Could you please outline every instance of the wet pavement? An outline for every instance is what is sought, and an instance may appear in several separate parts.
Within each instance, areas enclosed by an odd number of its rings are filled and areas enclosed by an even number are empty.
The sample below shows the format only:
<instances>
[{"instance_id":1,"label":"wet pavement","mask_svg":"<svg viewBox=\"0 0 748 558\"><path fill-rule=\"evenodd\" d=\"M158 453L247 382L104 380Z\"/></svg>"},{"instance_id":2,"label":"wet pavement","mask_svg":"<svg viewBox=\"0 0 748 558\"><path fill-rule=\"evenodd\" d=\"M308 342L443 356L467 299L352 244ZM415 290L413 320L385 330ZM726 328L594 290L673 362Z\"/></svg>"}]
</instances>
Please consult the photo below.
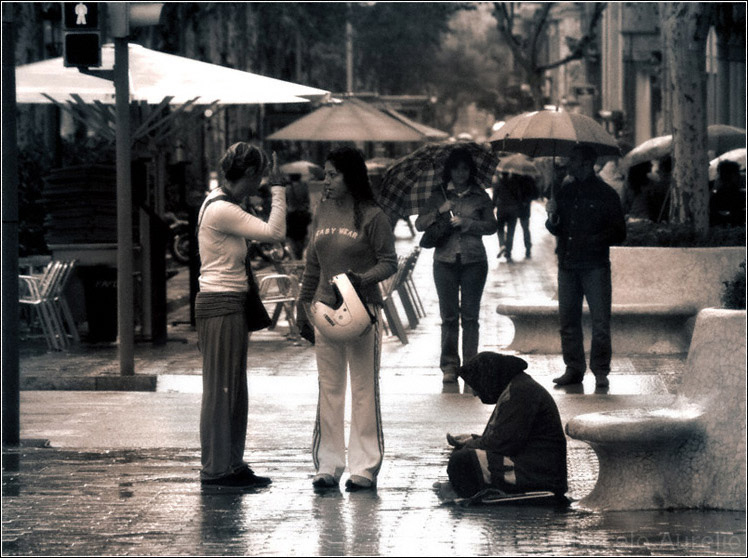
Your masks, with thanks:
<instances>
[{"instance_id":1,"label":"wet pavement","mask_svg":"<svg viewBox=\"0 0 748 558\"><path fill-rule=\"evenodd\" d=\"M423 251L413 276L427 313L404 346L394 335L384 340L381 387L386 453L376 492L347 493L344 489L318 494L312 488L311 438L316 406L316 370L312 347L286 339L286 324L253 335L250 345L250 413L246 456L255 470L274 479L270 487L243 494L219 494L202 491L198 479L200 460L198 425L200 398L200 357L184 303L170 313L169 341L162 348L139 342L136 347L136 378L128 383L119 378L116 346L83 346L67 353L46 353L22 346L21 447L3 449L2 546L3 555L381 555L404 556L449 555L746 555L746 514L742 512L692 510L588 513L578 510L523 506L477 506L465 508L440 504L432 483L446 479L446 432L481 432L492 410L457 386L443 386L438 366L439 312L431 278L431 251ZM657 356L615 355L609 390L596 393L592 377L576 388L554 389L551 379L563 371L560 355L522 355L529 363L528 372L554 395L564 423L579 413L669 404L684 368L685 355ZM509 264L494 257L498 249L495 235L485 240L491 262L481 318L481 349L501 351L513 337L511 322L495 313L497 302L555 295L555 268L552 239L542 230L543 208L533 208L534 259ZM597 458L586 443L569 439L569 497L577 501L591 491L597 476ZM397 253L406 255L415 244L402 222L397 230ZM186 271L169 281L169 300L183 300Z\"/></svg>"}]
</instances>

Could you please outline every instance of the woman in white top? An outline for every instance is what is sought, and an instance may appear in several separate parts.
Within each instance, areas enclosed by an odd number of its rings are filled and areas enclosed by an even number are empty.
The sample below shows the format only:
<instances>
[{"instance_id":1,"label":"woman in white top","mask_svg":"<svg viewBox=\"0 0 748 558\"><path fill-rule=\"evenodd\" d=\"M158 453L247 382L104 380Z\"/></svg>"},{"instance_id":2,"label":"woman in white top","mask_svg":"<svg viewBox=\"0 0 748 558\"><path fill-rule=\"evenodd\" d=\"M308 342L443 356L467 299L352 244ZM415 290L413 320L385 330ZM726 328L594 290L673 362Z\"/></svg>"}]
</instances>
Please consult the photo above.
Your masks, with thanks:
<instances>
[{"instance_id":1,"label":"woman in white top","mask_svg":"<svg viewBox=\"0 0 748 558\"><path fill-rule=\"evenodd\" d=\"M202 469L200 476L203 486L256 487L270 485L270 478L255 475L243 458L246 436L248 412L247 362L248 350L248 329L245 316L250 268L245 266L248 240L283 241L286 231L286 212L284 187L274 158L269 177L272 195L272 209L267 223L245 211L239 204L249 196L256 195L262 179L269 166L268 158L262 150L243 141L230 146L220 163L225 179L224 184L210 193L204 202L198 218L198 238L201 266L195 312L199 346L203 356L203 388L200 427Z\"/></svg>"}]
</instances>

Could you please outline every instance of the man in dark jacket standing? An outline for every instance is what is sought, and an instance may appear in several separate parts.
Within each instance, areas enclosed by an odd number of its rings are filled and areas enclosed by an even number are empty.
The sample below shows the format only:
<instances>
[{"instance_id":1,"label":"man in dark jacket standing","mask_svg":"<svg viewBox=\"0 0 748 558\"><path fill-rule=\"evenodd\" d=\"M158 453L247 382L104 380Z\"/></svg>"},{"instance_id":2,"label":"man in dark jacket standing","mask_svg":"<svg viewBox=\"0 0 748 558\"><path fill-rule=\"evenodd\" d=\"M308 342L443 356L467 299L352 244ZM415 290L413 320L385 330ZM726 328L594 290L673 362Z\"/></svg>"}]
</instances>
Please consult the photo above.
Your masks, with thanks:
<instances>
[{"instance_id":1,"label":"man in dark jacket standing","mask_svg":"<svg viewBox=\"0 0 748 558\"><path fill-rule=\"evenodd\" d=\"M484 404L496 404L495 408L482 435L471 434L446 437L455 448L448 462L447 471L452 487L459 496L468 498L486 488L497 488L509 494L530 491L550 491L561 498L567 490L567 448L558 408L548 392L524 372L528 363L519 357L483 351L458 370L460 375Z\"/></svg>"},{"instance_id":2,"label":"man in dark jacket standing","mask_svg":"<svg viewBox=\"0 0 748 558\"><path fill-rule=\"evenodd\" d=\"M557 239L559 316L563 357L566 368L563 375L553 380L559 386L581 383L586 369L583 340L582 317L583 298L587 300L592 323L590 367L596 378L596 387L607 387L612 352L610 328L612 293L609 247L623 242L626 237L625 219L618 193L594 173L596 155L593 149L585 146L578 146L573 149L569 159L567 177L556 196L548 202L546 227Z\"/></svg>"}]
</instances>

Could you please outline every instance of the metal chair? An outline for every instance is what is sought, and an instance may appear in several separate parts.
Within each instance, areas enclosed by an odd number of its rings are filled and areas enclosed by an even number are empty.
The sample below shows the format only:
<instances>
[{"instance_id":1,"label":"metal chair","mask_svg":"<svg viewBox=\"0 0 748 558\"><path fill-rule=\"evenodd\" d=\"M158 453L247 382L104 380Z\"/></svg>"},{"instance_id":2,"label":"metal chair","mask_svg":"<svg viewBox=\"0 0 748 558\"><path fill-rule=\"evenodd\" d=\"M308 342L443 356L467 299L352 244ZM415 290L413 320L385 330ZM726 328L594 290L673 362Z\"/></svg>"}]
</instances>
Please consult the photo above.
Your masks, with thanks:
<instances>
[{"instance_id":1,"label":"metal chair","mask_svg":"<svg viewBox=\"0 0 748 558\"><path fill-rule=\"evenodd\" d=\"M277 273L268 275L261 278L258 285L260 298L264 304L275 304L271 318L272 322L269 329L274 329L282 311L285 311L289 327L289 338L294 339L298 339L299 335L295 317L295 309L299 294L299 284L297 279L291 275Z\"/></svg>"},{"instance_id":2,"label":"metal chair","mask_svg":"<svg viewBox=\"0 0 748 558\"><path fill-rule=\"evenodd\" d=\"M67 262L62 262L61 266L52 297L53 306L57 313L59 323L64 326L63 331L66 340L70 338L73 344L80 344L80 338L77 327L64 294L67 285L71 277L77 262L75 259Z\"/></svg>"},{"instance_id":3,"label":"metal chair","mask_svg":"<svg viewBox=\"0 0 748 558\"><path fill-rule=\"evenodd\" d=\"M402 344L408 344L407 334L398 313L397 307L392 296L396 290L402 279L405 268L406 258L399 257L397 272L389 278L379 283L380 292L382 296L383 302L384 326L390 332L396 335Z\"/></svg>"},{"instance_id":4,"label":"metal chair","mask_svg":"<svg viewBox=\"0 0 748 558\"><path fill-rule=\"evenodd\" d=\"M54 261L48 264L43 274L39 276L27 275L19 275L19 304L30 307L34 309L49 350L64 350L67 346L67 339L58 313L53 300L56 294L56 289L62 270L62 262Z\"/></svg>"}]
</instances>

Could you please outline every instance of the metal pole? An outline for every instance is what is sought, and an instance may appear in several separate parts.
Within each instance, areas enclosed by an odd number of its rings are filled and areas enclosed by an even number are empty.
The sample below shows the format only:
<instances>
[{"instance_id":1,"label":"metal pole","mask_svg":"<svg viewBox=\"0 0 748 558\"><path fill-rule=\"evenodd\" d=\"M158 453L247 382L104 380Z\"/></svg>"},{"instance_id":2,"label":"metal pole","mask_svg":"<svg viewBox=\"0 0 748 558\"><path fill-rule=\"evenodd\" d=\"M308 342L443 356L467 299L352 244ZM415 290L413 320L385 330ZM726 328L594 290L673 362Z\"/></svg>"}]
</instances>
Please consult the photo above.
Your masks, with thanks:
<instances>
[{"instance_id":1,"label":"metal pole","mask_svg":"<svg viewBox=\"0 0 748 558\"><path fill-rule=\"evenodd\" d=\"M346 93L352 94L354 85L353 82L353 28L351 19L352 15L352 7L349 2L347 5L346 31L345 35L346 39Z\"/></svg>"},{"instance_id":2,"label":"metal pole","mask_svg":"<svg viewBox=\"0 0 748 558\"><path fill-rule=\"evenodd\" d=\"M134 370L133 265L131 157L128 42L127 38L114 38L115 54L114 77L116 104L116 146L117 198L117 229L118 247L117 258L118 300L118 323L120 374L124 376L134 375Z\"/></svg>"},{"instance_id":3,"label":"metal pole","mask_svg":"<svg viewBox=\"0 0 748 558\"><path fill-rule=\"evenodd\" d=\"M14 32L13 23L13 4L3 3L2 8L2 441L3 445L16 446L20 443L20 389L18 315L18 186L16 104Z\"/></svg>"}]
</instances>

